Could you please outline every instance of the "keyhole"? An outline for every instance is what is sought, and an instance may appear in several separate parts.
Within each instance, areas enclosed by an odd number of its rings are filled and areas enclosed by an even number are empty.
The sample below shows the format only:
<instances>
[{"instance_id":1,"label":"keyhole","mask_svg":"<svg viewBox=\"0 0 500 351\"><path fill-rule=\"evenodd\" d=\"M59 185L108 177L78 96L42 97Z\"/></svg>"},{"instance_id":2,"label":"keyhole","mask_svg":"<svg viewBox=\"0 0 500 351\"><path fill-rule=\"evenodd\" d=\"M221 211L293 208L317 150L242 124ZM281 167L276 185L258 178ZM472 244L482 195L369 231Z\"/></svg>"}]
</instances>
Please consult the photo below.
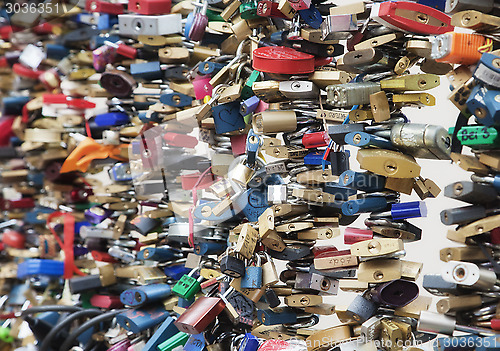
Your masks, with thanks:
<instances>
[{"instance_id":1,"label":"keyhole","mask_svg":"<svg viewBox=\"0 0 500 351\"><path fill-rule=\"evenodd\" d=\"M308 305L309 301L309 298L308 298L304 296L304 297L301 298L300 303L303 305Z\"/></svg>"},{"instance_id":2,"label":"keyhole","mask_svg":"<svg viewBox=\"0 0 500 351\"><path fill-rule=\"evenodd\" d=\"M373 276L375 280L382 280L384 276L384 275L382 271L378 271L374 272Z\"/></svg>"},{"instance_id":3,"label":"keyhole","mask_svg":"<svg viewBox=\"0 0 500 351\"><path fill-rule=\"evenodd\" d=\"M422 13L418 13L416 17L419 22L423 23L427 23L429 19L429 16L426 14Z\"/></svg>"},{"instance_id":4,"label":"keyhole","mask_svg":"<svg viewBox=\"0 0 500 351\"><path fill-rule=\"evenodd\" d=\"M375 241L371 241L368 245L368 251L373 254L380 252L381 246L379 242Z\"/></svg>"},{"instance_id":5,"label":"keyhole","mask_svg":"<svg viewBox=\"0 0 500 351\"><path fill-rule=\"evenodd\" d=\"M397 165L392 161L387 161L385 165L385 169L387 173L392 174L396 173L397 169Z\"/></svg>"},{"instance_id":6,"label":"keyhole","mask_svg":"<svg viewBox=\"0 0 500 351\"><path fill-rule=\"evenodd\" d=\"M353 140L355 144L359 144L361 141L361 136L358 132L354 137Z\"/></svg>"},{"instance_id":7,"label":"keyhole","mask_svg":"<svg viewBox=\"0 0 500 351\"><path fill-rule=\"evenodd\" d=\"M460 195L463 191L463 185L460 183L456 183L458 184L455 184L454 188L454 192L456 195Z\"/></svg>"}]
</instances>

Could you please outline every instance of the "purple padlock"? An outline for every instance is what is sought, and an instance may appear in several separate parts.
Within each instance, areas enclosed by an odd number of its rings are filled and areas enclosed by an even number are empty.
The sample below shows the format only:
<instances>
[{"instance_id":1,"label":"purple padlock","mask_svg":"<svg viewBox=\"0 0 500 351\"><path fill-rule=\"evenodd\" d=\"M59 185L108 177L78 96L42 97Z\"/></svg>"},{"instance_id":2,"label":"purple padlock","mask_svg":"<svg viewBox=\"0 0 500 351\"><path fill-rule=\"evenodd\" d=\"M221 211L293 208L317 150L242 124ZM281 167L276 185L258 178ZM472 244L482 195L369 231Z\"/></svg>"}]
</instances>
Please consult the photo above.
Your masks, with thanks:
<instances>
[{"instance_id":1,"label":"purple padlock","mask_svg":"<svg viewBox=\"0 0 500 351\"><path fill-rule=\"evenodd\" d=\"M94 69L98 72L104 72L107 64L109 63L113 63L115 59L116 55L116 49L108 45L103 45L93 51L93 65Z\"/></svg>"},{"instance_id":2,"label":"purple padlock","mask_svg":"<svg viewBox=\"0 0 500 351\"><path fill-rule=\"evenodd\" d=\"M188 35L190 40L195 41L201 41L205 33L208 22L208 17L206 14L208 6L208 1L205 0L202 7L201 12L195 13L193 21Z\"/></svg>"},{"instance_id":3,"label":"purple padlock","mask_svg":"<svg viewBox=\"0 0 500 351\"><path fill-rule=\"evenodd\" d=\"M115 344L106 351L127 351L128 349L131 345L129 340L124 340Z\"/></svg>"},{"instance_id":4,"label":"purple padlock","mask_svg":"<svg viewBox=\"0 0 500 351\"><path fill-rule=\"evenodd\" d=\"M373 301L393 308L405 306L417 298L419 294L419 290L418 285L411 281L401 279L397 279L380 285L371 291L371 296Z\"/></svg>"}]
</instances>

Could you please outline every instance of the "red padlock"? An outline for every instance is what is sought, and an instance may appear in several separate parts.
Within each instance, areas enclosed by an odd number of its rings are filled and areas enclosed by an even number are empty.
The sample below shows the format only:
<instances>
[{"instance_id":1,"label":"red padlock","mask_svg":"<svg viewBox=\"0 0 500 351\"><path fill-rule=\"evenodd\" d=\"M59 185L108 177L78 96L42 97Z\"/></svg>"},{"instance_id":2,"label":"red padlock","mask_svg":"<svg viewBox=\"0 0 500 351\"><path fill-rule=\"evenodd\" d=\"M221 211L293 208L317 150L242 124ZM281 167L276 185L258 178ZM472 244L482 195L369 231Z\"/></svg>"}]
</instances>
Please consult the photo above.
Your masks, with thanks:
<instances>
[{"instance_id":1,"label":"red padlock","mask_svg":"<svg viewBox=\"0 0 500 351\"><path fill-rule=\"evenodd\" d=\"M496 245L500 244L500 227L498 227L490 231L490 239L491 243Z\"/></svg>"},{"instance_id":2,"label":"red padlock","mask_svg":"<svg viewBox=\"0 0 500 351\"><path fill-rule=\"evenodd\" d=\"M386 1L381 3L374 3L372 7L370 15L371 19L389 28L401 31L418 34L431 35L443 34L447 32L453 32L454 28L451 24L451 17L440 11L428 6L417 3L402 1Z\"/></svg>"},{"instance_id":3,"label":"red padlock","mask_svg":"<svg viewBox=\"0 0 500 351\"><path fill-rule=\"evenodd\" d=\"M222 298L204 296L199 298L190 306L179 317L174 323L177 328L181 331L190 334L198 334L203 332L209 325L225 308L225 303Z\"/></svg>"},{"instance_id":4,"label":"red padlock","mask_svg":"<svg viewBox=\"0 0 500 351\"><path fill-rule=\"evenodd\" d=\"M362 241L369 240L373 239L373 231L368 229L362 229L350 227L347 227L344 232L344 243L348 245L354 244L354 243Z\"/></svg>"},{"instance_id":5,"label":"red padlock","mask_svg":"<svg viewBox=\"0 0 500 351\"><path fill-rule=\"evenodd\" d=\"M309 9L311 5L312 0L288 0L288 3L289 1L291 7L296 11Z\"/></svg>"},{"instance_id":6,"label":"red padlock","mask_svg":"<svg viewBox=\"0 0 500 351\"><path fill-rule=\"evenodd\" d=\"M12 68L13 68L13 72L22 77L32 79L38 79L40 75L44 73L44 71L42 70L34 70L23 65L19 63L15 63Z\"/></svg>"},{"instance_id":7,"label":"red padlock","mask_svg":"<svg viewBox=\"0 0 500 351\"><path fill-rule=\"evenodd\" d=\"M166 132L163 138L167 144L167 145L177 147L193 148L198 144L198 140L195 137L184 134L177 133L171 132Z\"/></svg>"},{"instance_id":8,"label":"red padlock","mask_svg":"<svg viewBox=\"0 0 500 351\"><path fill-rule=\"evenodd\" d=\"M19 249L24 249L25 247L25 243L26 239L24 235L23 234L13 230L8 230L3 233L2 238L2 243L7 246Z\"/></svg>"},{"instance_id":9,"label":"red padlock","mask_svg":"<svg viewBox=\"0 0 500 351\"><path fill-rule=\"evenodd\" d=\"M232 152L234 156L237 156L242 155L246 153L246 143L247 135L245 134L243 135L236 135L230 136L231 146Z\"/></svg>"},{"instance_id":10,"label":"red padlock","mask_svg":"<svg viewBox=\"0 0 500 351\"><path fill-rule=\"evenodd\" d=\"M123 303L120 301L120 297L118 296L106 295L97 295L97 294L92 296L90 300L90 304L95 307L107 309L119 308L123 307Z\"/></svg>"},{"instance_id":11,"label":"red padlock","mask_svg":"<svg viewBox=\"0 0 500 351\"><path fill-rule=\"evenodd\" d=\"M102 262L114 263L118 263L118 261L116 260L111 256L107 253L105 252L94 251L91 251L91 254L94 259L94 260Z\"/></svg>"},{"instance_id":12,"label":"red padlock","mask_svg":"<svg viewBox=\"0 0 500 351\"><path fill-rule=\"evenodd\" d=\"M2 209L4 210L21 209L33 208L35 207L35 203L33 198L22 198L18 200L2 200Z\"/></svg>"},{"instance_id":13,"label":"red padlock","mask_svg":"<svg viewBox=\"0 0 500 351\"><path fill-rule=\"evenodd\" d=\"M257 14L258 16L267 17L284 18L288 19L288 17L283 14L280 10L278 10L279 3L271 1L272 0L262 0L264 1L259 1L257 7Z\"/></svg>"},{"instance_id":14,"label":"red padlock","mask_svg":"<svg viewBox=\"0 0 500 351\"><path fill-rule=\"evenodd\" d=\"M201 173L197 172L197 173L186 175L182 175L181 178L182 188L185 190L191 190L198 182L197 188L199 189L203 189L207 188L213 184L213 173L209 172L203 176L204 177L200 179Z\"/></svg>"},{"instance_id":15,"label":"red padlock","mask_svg":"<svg viewBox=\"0 0 500 351\"><path fill-rule=\"evenodd\" d=\"M315 66L315 59L313 55L307 54L288 47L278 46L271 46L267 47L262 47L258 48L253 51L253 68L258 71L270 73L283 74L305 74L314 72Z\"/></svg>"},{"instance_id":16,"label":"red padlock","mask_svg":"<svg viewBox=\"0 0 500 351\"><path fill-rule=\"evenodd\" d=\"M312 252L315 258L324 254L331 252L336 252L339 250L334 246L330 246L330 245L328 246L315 246L312 248Z\"/></svg>"},{"instance_id":17,"label":"red padlock","mask_svg":"<svg viewBox=\"0 0 500 351\"><path fill-rule=\"evenodd\" d=\"M106 1L94 0L87 0L85 8L87 12L92 12L110 14L118 15L124 13L124 8L122 4L120 3L114 3Z\"/></svg>"},{"instance_id":18,"label":"red padlock","mask_svg":"<svg viewBox=\"0 0 500 351\"><path fill-rule=\"evenodd\" d=\"M129 0L128 6L128 10L139 14L146 15L154 15L169 14L171 10L171 0Z\"/></svg>"},{"instance_id":19,"label":"red padlock","mask_svg":"<svg viewBox=\"0 0 500 351\"><path fill-rule=\"evenodd\" d=\"M303 144L305 148L315 148L320 147L327 146L330 141L330 137L326 131L320 131L322 132L305 133L302 139L302 144Z\"/></svg>"}]
</instances>

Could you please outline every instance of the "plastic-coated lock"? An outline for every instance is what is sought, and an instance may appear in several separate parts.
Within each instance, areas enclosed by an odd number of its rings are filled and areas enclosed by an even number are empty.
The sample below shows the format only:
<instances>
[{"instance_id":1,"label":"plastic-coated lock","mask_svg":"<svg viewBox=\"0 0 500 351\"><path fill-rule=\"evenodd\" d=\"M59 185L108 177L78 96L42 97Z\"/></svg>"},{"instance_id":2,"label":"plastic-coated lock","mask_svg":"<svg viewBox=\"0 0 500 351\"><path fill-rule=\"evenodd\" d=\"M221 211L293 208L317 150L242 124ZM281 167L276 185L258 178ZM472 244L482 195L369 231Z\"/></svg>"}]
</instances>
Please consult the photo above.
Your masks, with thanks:
<instances>
[{"instance_id":1,"label":"plastic-coated lock","mask_svg":"<svg viewBox=\"0 0 500 351\"><path fill-rule=\"evenodd\" d=\"M345 143L353 146L362 147L376 147L384 149L394 149L394 147L389 140L381 137L364 132L352 132L345 135Z\"/></svg>"},{"instance_id":2,"label":"plastic-coated lock","mask_svg":"<svg viewBox=\"0 0 500 351\"><path fill-rule=\"evenodd\" d=\"M172 289L172 293L186 300L191 300L201 289L200 281L199 280L203 278L201 276L198 280L191 276L197 271L193 271L188 275L183 275L180 280L176 283Z\"/></svg>"},{"instance_id":3,"label":"plastic-coated lock","mask_svg":"<svg viewBox=\"0 0 500 351\"><path fill-rule=\"evenodd\" d=\"M486 52L482 54L478 64L473 74L474 78L479 81L483 84L494 89L500 89L500 70L498 66L500 56L490 53Z\"/></svg>"},{"instance_id":4,"label":"plastic-coated lock","mask_svg":"<svg viewBox=\"0 0 500 351\"><path fill-rule=\"evenodd\" d=\"M467 223L486 217L486 208L482 206L476 205L472 205L470 206L462 207L443 210L440 215L441 221L443 224L448 225Z\"/></svg>"},{"instance_id":5,"label":"plastic-coated lock","mask_svg":"<svg viewBox=\"0 0 500 351\"><path fill-rule=\"evenodd\" d=\"M362 241L369 240L373 239L373 231L368 229L357 229L359 228L346 227L344 233L344 243L348 245L349 245Z\"/></svg>"},{"instance_id":6,"label":"plastic-coated lock","mask_svg":"<svg viewBox=\"0 0 500 351\"><path fill-rule=\"evenodd\" d=\"M166 1L162 0L129 0L128 7L129 11L132 11L142 15L155 15L166 14L170 13L171 7L171 1L169 0Z\"/></svg>"},{"instance_id":7,"label":"plastic-coated lock","mask_svg":"<svg viewBox=\"0 0 500 351\"><path fill-rule=\"evenodd\" d=\"M500 120L500 98L497 98L500 92L496 90L487 89L480 85L473 88L466 102L468 110L474 115L479 123L486 126L498 125Z\"/></svg>"},{"instance_id":8,"label":"plastic-coated lock","mask_svg":"<svg viewBox=\"0 0 500 351\"><path fill-rule=\"evenodd\" d=\"M359 295L357 295L350 304L347 309L347 313L355 320L359 323L363 323L370 318L376 313L378 306L373 302Z\"/></svg>"},{"instance_id":9,"label":"plastic-coated lock","mask_svg":"<svg viewBox=\"0 0 500 351\"><path fill-rule=\"evenodd\" d=\"M184 311L174 323L180 331L190 334L197 334L202 333L215 318L223 311L226 304L221 298L204 296L195 300L195 302Z\"/></svg>"},{"instance_id":10,"label":"plastic-coated lock","mask_svg":"<svg viewBox=\"0 0 500 351\"><path fill-rule=\"evenodd\" d=\"M143 215L139 215L130 221L130 225L132 226L134 230L136 230L143 235L147 235L148 233L153 232L156 228L160 226L161 222L157 219L148 217L148 216Z\"/></svg>"},{"instance_id":11,"label":"plastic-coated lock","mask_svg":"<svg viewBox=\"0 0 500 351\"><path fill-rule=\"evenodd\" d=\"M131 309L125 312L121 313L116 316L117 323L123 328L128 331L135 333L139 333L145 330L153 327L161 323L169 317L169 313L162 306L158 306L154 307L151 306L147 308Z\"/></svg>"},{"instance_id":12,"label":"plastic-coated lock","mask_svg":"<svg viewBox=\"0 0 500 351\"><path fill-rule=\"evenodd\" d=\"M212 242L202 242L195 244L195 248L194 252L198 255L203 256L207 255L220 254L224 252L226 248L222 243Z\"/></svg>"},{"instance_id":13,"label":"plastic-coated lock","mask_svg":"<svg viewBox=\"0 0 500 351\"><path fill-rule=\"evenodd\" d=\"M162 94L160 97L160 102L166 105L176 107L182 107L191 106L193 98L187 95L179 93L171 93L169 94Z\"/></svg>"},{"instance_id":14,"label":"plastic-coated lock","mask_svg":"<svg viewBox=\"0 0 500 351\"><path fill-rule=\"evenodd\" d=\"M326 131L324 131L320 132L306 133L302 138L302 144L307 148L315 148L320 147L327 146L330 140L330 138L327 133Z\"/></svg>"},{"instance_id":15,"label":"plastic-coated lock","mask_svg":"<svg viewBox=\"0 0 500 351\"><path fill-rule=\"evenodd\" d=\"M214 74L221 70L225 65L220 63L208 61L205 61L198 66L198 69L199 73L206 75L210 74Z\"/></svg>"},{"instance_id":16,"label":"plastic-coated lock","mask_svg":"<svg viewBox=\"0 0 500 351\"><path fill-rule=\"evenodd\" d=\"M97 115L94 120L98 127L118 126L123 125L129 123L130 119L128 115L124 113L118 112L110 112L112 113L101 114Z\"/></svg>"},{"instance_id":17,"label":"plastic-coated lock","mask_svg":"<svg viewBox=\"0 0 500 351\"><path fill-rule=\"evenodd\" d=\"M349 163L350 152L347 150L343 151L330 151L330 166L332 175L335 175L339 176L344 172L350 168Z\"/></svg>"},{"instance_id":18,"label":"plastic-coated lock","mask_svg":"<svg viewBox=\"0 0 500 351\"><path fill-rule=\"evenodd\" d=\"M492 202L496 200L498 195L497 193L491 185L487 184L478 183L469 181L460 181L462 182L457 182L447 185L444 190L444 195L451 198L473 204L487 204Z\"/></svg>"},{"instance_id":19,"label":"plastic-coated lock","mask_svg":"<svg viewBox=\"0 0 500 351\"><path fill-rule=\"evenodd\" d=\"M391 216L394 220L409 219L407 218L427 217L427 209L424 201L416 201L414 202L400 203L396 203L391 206Z\"/></svg>"},{"instance_id":20,"label":"plastic-coated lock","mask_svg":"<svg viewBox=\"0 0 500 351\"><path fill-rule=\"evenodd\" d=\"M177 333L158 345L157 346L157 350L162 351L172 351L180 346L184 346L187 342L190 336L190 334L182 332Z\"/></svg>"},{"instance_id":21,"label":"plastic-coated lock","mask_svg":"<svg viewBox=\"0 0 500 351\"><path fill-rule=\"evenodd\" d=\"M309 7L310 8L299 10L297 11L301 19L306 23L312 28L314 29L318 29L320 28L322 23L323 23L323 19L319 10L311 3ZM303 0L298 0L301 1Z\"/></svg>"},{"instance_id":22,"label":"plastic-coated lock","mask_svg":"<svg viewBox=\"0 0 500 351\"><path fill-rule=\"evenodd\" d=\"M314 72L314 56L297 51L291 48L280 46L271 46L269 47L260 47L253 51L253 68L258 71L263 72L283 74L305 74Z\"/></svg>"},{"instance_id":23,"label":"plastic-coated lock","mask_svg":"<svg viewBox=\"0 0 500 351\"><path fill-rule=\"evenodd\" d=\"M292 309L286 308L281 308L273 310L268 309L262 310L257 310L257 317L262 324L266 325L289 324L297 322L297 314Z\"/></svg>"},{"instance_id":24,"label":"plastic-coated lock","mask_svg":"<svg viewBox=\"0 0 500 351\"><path fill-rule=\"evenodd\" d=\"M460 128L457 134L457 137L461 144L465 146L468 146L474 149L492 149L500 147L500 136L497 129L495 127L475 126L468 126ZM453 127L452 133L454 129Z\"/></svg>"},{"instance_id":25,"label":"plastic-coated lock","mask_svg":"<svg viewBox=\"0 0 500 351\"><path fill-rule=\"evenodd\" d=\"M341 207L342 213L347 216L351 216L359 213L368 212L374 212L382 210L386 208L388 204L387 203L387 199L384 197L375 196L373 197L366 197L361 199L353 200L349 200L342 204Z\"/></svg>"},{"instance_id":26,"label":"plastic-coated lock","mask_svg":"<svg viewBox=\"0 0 500 351\"><path fill-rule=\"evenodd\" d=\"M136 83L133 77L126 73L121 71L116 70L106 71L107 72L102 73L100 81L100 85L110 93L117 97L126 97L131 95L133 90L136 86Z\"/></svg>"},{"instance_id":27,"label":"plastic-coated lock","mask_svg":"<svg viewBox=\"0 0 500 351\"><path fill-rule=\"evenodd\" d=\"M245 273L245 265L244 261L237 258L229 255L225 255L220 261L220 266L221 272L234 278L238 278L243 276Z\"/></svg>"},{"instance_id":28,"label":"plastic-coated lock","mask_svg":"<svg viewBox=\"0 0 500 351\"><path fill-rule=\"evenodd\" d=\"M240 115L245 116L249 114L254 112L257 108L260 102L260 99L256 96L252 96L247 99L241 102L240 109Z\"/></svg>"},{"instance_id":29,"label":"plastic-coated lock","mask_svg":"<svg viewBox=\"0 0 500 351\"><path fill-rule=\"evenodd\" d=\"M162 262L169 261L177 257L177 252L171 248L162 248L160 247L154 248L149 247L141 251L137 255L138 260L148 260Z\"/></svg>"},{"instance_id":30,"label":"plastic-coated lock","mask_svg":"<svg viewBox=\"0 0 500 351\"><path fill-rule=\"evenodd\" d=\"M240 284L241 288L250 289L262 288L263 270L260 263L260 256L257 255L256 266L245 266L245 274L241 278L241 282Z\"/></svg>"},{"instance_id":31,"label":"plastic-coated lock","mask_svg":"<svg viewBox=\"0 0 500 351\"><path fill-rule=\"evenodd\" d=\"M324 186L324 191L327 193L334 195L335 200L338 200L347 201L350 196L355 195L356 195L357 191L356 189L348 188L350 187L341 186L340 184L331 182L330 183L326 183Z\"/></svg>"},{"instance_id":32,"label":"plastic-coated lock","mask_svg":"<svg viewBox=\"0 0 500 351\"><path fill-rule=\"evenodd\" d=\"M60 261L51 260L43 259L28 259L23 262L18 264L17 273L17 279L24 279L29 276L36 275L42 275L57 277L64 275L64 263Z\"/></svg>"},{"instance_id":33,"label":"plastic-coated lock","mask_svg":"<svg viewBox=\"0 0 500 351\"><path fill-rule=\"evenodd\" d=\"M370 173L364 172L366 173L356 172L351 170L347 170L339 176L339 185L347 187L366 192L374 192L381 191L385 188L386 179L385 177Z\"/></svg>"},{"instance_id":34,"label":"plastic-coated lock","mask_svg":"<svg viewBox=\"0 0 500 351\"><path fill-rule=\"evenodd\" d=\"M212 107L212 113L214 120L216 133L221 134L239 130L245 128L245 123L242 117L239 112L240 108L240 104L238 101L234 101L224 104L220 104Z\"/></svg>"},{"instance_id":35,"label":"plastic-coated lock","mask_svg":"<svg viewBox=\"0 0 500 351\"><path fill-rule=\"evenodd\" d=\"M413 282L401 279L399 279L379 285L369 293L374 302L392 307L402 307L408 304L419 296L419 287Z\"/></svg>"},{"instance_id":36,"label":"plastic-coated lock","mask_svg":"<svg viewBox=\"0 0 500 351\"><path fill-rule=\"evenodd\" d=\"M371 9L370 18L375 21L389 28L405 32L428 35L432 35L443 34L447 32L453 31L453 26L451 26L451 18L442 12L433 8L421 4L409 3L402 1L394 1L375 4Z\"/></svg>"},{"instance_id":37,"label":"plastic-coated lock","mask_svg":"<svg viewBox=\"0 0 500 351\"><path fill-rule=\"evenodd\" d=\"M120 295L120 301L125 305L136 307L151 303L157 301L161 300L171 295L171 289L170 285L166 284L152 284L130 289L123 291Z\"/></svg>"},{"instance_id":38,"label":"plastic-coated lock","mask_svg":"<svg viewBox=\"0 0 500 351\"><path fill-rule=\"evenodd\" d=\"M174 324L174 319L169 316L162 323L151 337L144 346L143 351L157 351L157 347L175 335L179 332L177 328Z\"/></svg>"}]
</instances>

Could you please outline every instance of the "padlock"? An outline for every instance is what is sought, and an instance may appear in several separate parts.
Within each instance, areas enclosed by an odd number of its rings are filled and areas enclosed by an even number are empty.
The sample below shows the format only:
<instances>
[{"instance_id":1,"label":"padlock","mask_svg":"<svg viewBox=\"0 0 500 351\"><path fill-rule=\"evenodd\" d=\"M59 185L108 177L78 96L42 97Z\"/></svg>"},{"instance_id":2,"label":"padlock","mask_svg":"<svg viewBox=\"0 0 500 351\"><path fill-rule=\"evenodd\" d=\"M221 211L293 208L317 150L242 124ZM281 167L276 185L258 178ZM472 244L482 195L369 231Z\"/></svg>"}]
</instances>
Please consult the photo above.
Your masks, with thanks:
<instances>
[{"instance_id":1,"label":"padlock","mask_svg":"<svg viewBox=\"0 0 500 351\"><path fill-rule=\"evenodd\" d=\"M350 83L346 84L330 85L326 87L327 97L327 104L337 107L351 107L355 105L370 104L370 95L381 90L379 83L367 82L365 83Z\"/></svg>"},{"instance_id":2,"label":"padlock","mask_svg":"<svg viewBox=\"0 0 500 351\"><path fill-rule=\"evenodd\" d=\"M279 280L279 278L276 267L273 260L272 259L267 252L260 252L256 255L262 254L264 257L266 261L262 266L262 284L265 286L270 286L276 284Z\"/></svg>"},{"instance_id":3,"label":"padlock","mask_svg":"<svg viewBox=\"0 0 500 351\"><path fill-rule=\"evenodd\" d=\"M415 283L401 279L399 279L379 285L373 290L370 293L372 300L377 303L394 307L400 307L404 306L408 304L412 301L417 298L419 291L418 287Z\"/></svg>"},{"instance_id":4,"label":"padlock","mask_svg":"<svg viewBox=\"0 0 500 351\"><path fill-rule=\"evenodd\" d=\"M191 300L201 289L200 281L204 278L200 276L197 280L193 276L198 270L198 268L194 268L188 275L183 275L180 280L176 283L172 289L172 293L186 300Z\"/></svg>"},{"instance_id":5,"label":"padlock","mask_svg":"<svg viewBox=\"0 0 500 351\"><path fill-rule=\"evenodd\" d=\"M255 255L250 260L249 265L245 267L245 274L241 278L240 287L244 289L252 289L261 288L263 284L263 269L261 263L261 259L259 255ZM251 265L255 257L255 266Z\"/></svg>"},{"instance_id":6,"label":"padlock","mask_svg":"<svg viewBox=\"0 0 500 351\"><path fill-rule=\"evenodd\" d=\"M444 280L448 282L467 286L471 286L481 290L491 290L497 283L495 272L479 267L473 263L457 261L449 261L443 268L441 273Z\"/></svg>"},{"instance_id":7,"label":"padlock","mask_svg":"<svg viewBox=\"0 0 500 351\"><path fill-rule=\"evenodd\" d=\"M370 318L375 314L377 309L377 305L373 302L363 297L364 296L357 295L348 307L347 312L353 319L359 323L363 323Z\"/></svg>"},{"instance_id":8,"label":"padlock","mask_svg":"<svg viewBox=\"0 0 500 351\"><path fill-rule=\"evenodd\" d=\"M259 235L256 229L252 228L249 223L244 224L240 233L238 239L235 249L235 253L249 259L252 257L256 246Z\"/></svg>"},{"instance_id":9,"label":"padlock","mask_svg":"<svg viewBox=\"0 0 500 351\"><path fill-rule=\"evenodd\" d=\"M268 309L266 310L257 310L257 317L260 322L264 325L290 324L297 322L297 315L293 309L287 308L280 308L273 310Z\"/></svg>"},{"instance_id":10,"label":"padlock","mask_svg":"<svg viewBox=\"0 0 500 351\"><path fill-rule=\"evenodd\" d=\"M220 266L221 272L234 278L242 277L245 273L245 265L244 261L234 256L227 254L220 259Z\"/></svg>"},{"instance_id":11,"label":"padlock","mask_svg":"<svg viewBox=\"0 0 500 351\"><path fill-rule=\"evenodd\" d=\"M171 295L171 289L170 285L164 284L152 284L154 285L149 285L132 289L128 289L124 291L120 294L120 300L123 304L128 305L134 307L139 306L156 301L163 299Z\"/></svg>"},{"instance_id":12,"label":"padlock","mask_svg":"<svg viewBox=\"0 0 500 351\"><path fill-rule=\"evenodd\" d=\"M197 334L202 333L215 318L224 310L225 304L222 298L216 297L210 297L204 296L195 300L195 302L184 311L174 323L179 330L180 331L190 334Z\"/></svg>"}]
</instances>

